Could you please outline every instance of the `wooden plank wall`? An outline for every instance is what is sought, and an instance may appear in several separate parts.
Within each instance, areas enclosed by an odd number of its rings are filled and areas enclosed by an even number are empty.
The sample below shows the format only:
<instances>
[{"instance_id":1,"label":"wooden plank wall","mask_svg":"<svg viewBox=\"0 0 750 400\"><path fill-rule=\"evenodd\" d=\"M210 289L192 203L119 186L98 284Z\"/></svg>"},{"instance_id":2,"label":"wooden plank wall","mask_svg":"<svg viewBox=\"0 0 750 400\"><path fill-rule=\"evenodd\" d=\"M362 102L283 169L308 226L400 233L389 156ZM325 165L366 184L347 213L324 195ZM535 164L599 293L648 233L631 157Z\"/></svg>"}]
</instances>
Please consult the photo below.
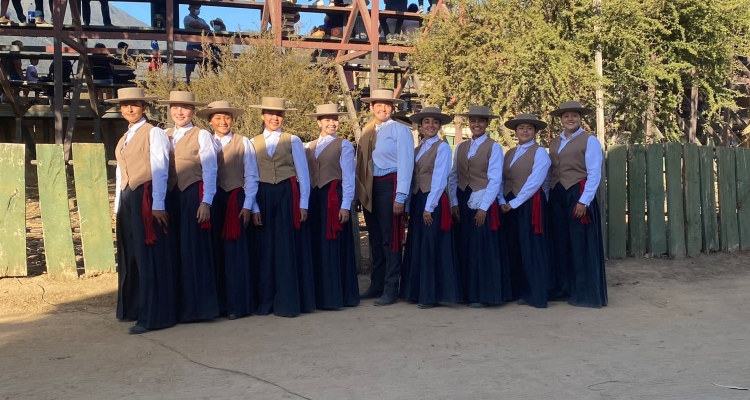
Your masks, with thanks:
<instances>
[{"instance_id":1,"label":"wooden plank wall","mask_svg":"<svg viewBox=\"0 0 750 400\"><path fill-rule=\"evenodd\" d=\"M26 220L25 207L26 203L25 160L25 146L21 144L0 143L0 194L0 220L0 277L27 276L26 247L25 239L26 235Z\"/></svg>"}]
</instances>

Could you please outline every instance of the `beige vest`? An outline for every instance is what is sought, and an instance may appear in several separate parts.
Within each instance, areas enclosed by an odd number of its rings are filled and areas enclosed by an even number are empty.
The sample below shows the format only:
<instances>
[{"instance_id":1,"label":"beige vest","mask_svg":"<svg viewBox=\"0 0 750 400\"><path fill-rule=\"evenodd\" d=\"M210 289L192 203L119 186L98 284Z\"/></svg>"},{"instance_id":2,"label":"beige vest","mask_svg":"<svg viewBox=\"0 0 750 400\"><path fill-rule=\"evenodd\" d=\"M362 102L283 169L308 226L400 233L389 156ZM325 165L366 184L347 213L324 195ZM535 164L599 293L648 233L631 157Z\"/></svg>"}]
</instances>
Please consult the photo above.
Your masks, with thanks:
<instances>
[{"instance_id":1,"label":"beige vest","mask_svg":"<svg viewBox=\"0 0 750 400\"><path fill-rule=\"evenodd\" d=\"M532 172L536 153L539 147L539 144L533 144L527 149L525 153L518 158L512 166L510 164L518 147L509 150L505 156L503 169L504 195L507 196L511 191L516 196L525 184Z\"/></svg>"},{"instance_id":2,"label":"beige vest","mask_svg":"<svg viewBox=\"0 0 750 400\"><path fill-rule=\"evenodd\" d=\"M590 135L585 131L569 141L563 149L561 154L557 152L561 143L561 136L554 138L550 145L549 151L551 160L551 188L554 188L559 181L566 190L588 176L585 161L585 154L587 147L587 142Z\"/></svg>"},{"instance_id":3,"label":"beige vest","mask_svg":"<svg viewBox=\"0 0 750 400\"><path fill-rule=\"evenodd\" d=\"M431 184L435 160L438 152L438 148L441 144L440 139L437 142L433 143L432 147L423 154L418 161L415 162L412 184L412 193L416 194L420 189L423 193L427 193L431 191ZM421 143L415 150L415 158L423 145Z\"/></svg>"},{"instance_id":4,"label":"beige vest","mask_svg":"<svg viewBox=\"0 0 750 400\"><path fill-rule=\"evenodd\" d=\"M168 182L168 186L169 190L174 189L175 185L182 191L194 183L202 180L202 166L199 154L200 147L198 139L200 128L195 126L186 132L184 136L174 145L174 152L170 158L170 166ZM170 127L166 132L172 142L175 129Z\"/></svg>"},{"instance_id":5,"label":"beige vest","mask_svg":"<svg viewBox=\"0 0 750 400\"><path fill-rule=\"evenodd\" d=\"M291 135L286 133L282 133L278 144L272 157L268 155L265 139L263 133L252 139L256 151L256 155L260 178L260 182L276 184L297 175L293 159L291 143Z\"/></svg>"},{"instance_id":6,"label":"beige vest","mask_svg":"<svg viewBox=\"0 0 750 400\"><path fill-rule=\"evenodd\" d=\"M121 177L121 191L129 186L134 190L146 182L152 180L152 175L150 157L150 130L155 127L147 122L138 129L126 146L124 145L126 134L121 138L116 147L115 154Z\"/></svg>"},{"instance_id":7,"label":"beige vest","mask_svg":"<svg viewBox=\"0 0 750 400\"><path fill-rule=\"evenodd\" d=\"M325 147L321 152L318 158L315 157L315 150L317 146L317 140L310 143L306 150L306 157L308 163L311 187L321 188L334 180L342 180L342 171L340 163L340 159L342 150L343 142L342 138L337 137Z\"/></svg>"},{"instance_id":8,"label":"beige vest","mask_svg":"<svg viewBox=\"0 0 750 400\"><path fill-rule=\"evenodd\" d=\"M460 144L456 151L458 152L457 157L457 167L459 182L459 188L464 191L468 185L474 191L485 189L489 181L487 174L490 159L495 141L487 137L487 139L481 144L472 158L468 159L468 153L471 141L466 141Z\"/></svg>"},{"instance_id":9,"label":"beige vest","mask_svg":"<svg viewBox=\"0 0 750 400\"><path fill-rule=\"evenodd\" d=\"M218 172L217 177L217 186L227 192L244 186L244 150L243 137L234 133L230 141L217 155Z\"/></svg>"}]
</instances>

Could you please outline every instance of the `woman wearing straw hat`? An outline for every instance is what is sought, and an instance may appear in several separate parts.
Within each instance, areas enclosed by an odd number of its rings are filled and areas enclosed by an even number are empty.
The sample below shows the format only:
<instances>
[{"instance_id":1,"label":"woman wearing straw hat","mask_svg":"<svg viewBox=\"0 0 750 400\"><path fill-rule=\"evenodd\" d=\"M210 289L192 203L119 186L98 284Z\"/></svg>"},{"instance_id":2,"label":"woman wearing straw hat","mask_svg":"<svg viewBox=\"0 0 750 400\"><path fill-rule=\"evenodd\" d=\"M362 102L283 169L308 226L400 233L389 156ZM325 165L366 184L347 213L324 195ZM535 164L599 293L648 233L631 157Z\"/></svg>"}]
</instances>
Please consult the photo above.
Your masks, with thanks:
<instances>
[{"instance_id":1,"label":"woman wearing straw hat","mask_svg":"<svg viewBox=\"0 0 750 400\"><path fill-rule=\"evenodd\" d=\"M522 114L504 123L506 127L513 130L518 141L517 146L507 152L504 157L502 190L498 195L498 200L501 205L503 234L499 246L507 251L511 273L511 279L513 298L518 299L520 304L525 304L544 309L547 305L549 259L548 255L547 208L547 196L550 188L544 188L551 161L547 151L534 142L538 130L546 128L547 124L532 114Z\"/></svg>"},{"instance_id":2,"label":"woman wearing straw hat","mask_svg":"<svg viewBox=\"0 0 750 400\"><path fill-rule=\"evenodd\" d=\"M210 133L192 124L196 106L202 106L206 103L197 102L193 93L182 91L171 91L168 100L161 100L157 103L169 106L169 114L176 126L165 131L170 138L172 154L168 186L169 191L178 199L176 215L173 210L173 221L177 227L179 255L179 321L184 322L207 320L218 316L220 310L217 296L211 215L211 208L216 190L217 164L215 147Z\"/></svg>"},{"instance_id":3,"label":"woman wearing straw hat","mask_svg":"<svg viewBox=\"0 0 750 400\"><path fill-rule=\"evenodd\" d=\"M502 184L503 155L501 146L485 134L490 120L499 117L490 113L489 107L483 106L470 106L468 113L458 115L468 117L472 138L459 144L455 152L453 165L449 178L449 191L453 216L458 221L457 234L457 244L460 276L464 300L473 308L479 308L500 304L511 298L509 270L503 254L498 247L500 221L498 204L496 199Z\"/></svg>"},{"instance_id":4,"label":"woman wearing straw hat","mask_svg":"<svg viewBox=\"0 0 750 400\"><path fill-rule=\"evenodd\" d=\"M318 309L338 309L356 306L360 303L350 209L354 196L354 148L350 142L335 135L339 126L338 117L347 113L339 112L337 104L324 104L316 106L316 112L308 115L316 118L320 131L319 138L307 145L306 151L311 187L309 219L310 223L313 265L315 276L316 304Z\"/></svg>"},{"instance_id":5,"label":"woman wearing straw hat","mask_svg":"<svg viewBox=\"0 0 750 400\"><path fill-rule=\"evenodd\" d=\"M128 331L133 334L145 333L152 329L171 327L177 323L177 311L176 273L171 259L170 248L169 218L165 210L170 148L168 137L163 130L148 123L144 115L144 109L157 97L146 97L142 88L124 88L118 90L118 98L105 101L119 104L120 112L129 124L128 130L118 143L114 152L117 160L116 177L117 192L114 207L117 223L118 287L117 318L122 321L138 321Z\"/></svg>"},{"instance_id":6,"label":"woman wearing straw hat","mask_svg":"<svg viewBox=\"0 0 750 400\"><path fill-rule=\"evenodd\" d=\"M197 117L208 120L214 132L213 138L219 150L217 155L218 173L216 195L212 212L216 242L215 252L219 301L226 312L228 319L232 320L250 315L255 312L256 280L256 267L251 260L250 237L251 210L258 189L258 178L257 165L252 152L250 140L233 132L232 128L237 118L243 114L244 110L232 107L229 101L216 101L211 103L204 109L196 113Z\"/></svg>"},{"instance_id":7,"label":"woman wearing straw hat","mask_svg":"<svg viewBox=\"0 0 750 400\"><path fill-rule=\"evenodd\" d=\"M357 147L356 184L357 197L362 206L369 234L369 242L372 255L372 269L370 287L362 294L361 298L380 298L373 303L377 306L387 306L397 301L402 261L402 245L404 240L405 220L404 207L410 188L414 163L414 141L410 129L390 118L395 106L403 101L393 97L393 91L386 89L373 89L370 97L360 99L364 102L370 103L374 119L364 130Z\"/></svg>"},{"instance_id":8,"label":"woman wearing straw hat","mask_svg":"<svg viewBox=\"0 0 750 400\"><path fill-rule=\"evenodd\" d=\"M454 239L451 227L450 205L445 190L451 166L451 148L447 143L441 140L438 134L442 126L451 121L452 117L443 113L437 107L425 107L422 111L410 117L411 122L418 124L424 137L415 151L415 161L409 206L411 215L405 249L400 289L400 298L417 303L420 309L429 309L441 302L456 303L461 301L458 280L458 273Z\"/></svg>"},{"instance_id":9,"label":"woman wearing straw hat","mask_svg":"<svg viewBox=\"0 0 750 400\"><path fill-rule=\"evenodd\" d=\"M315 297L309 233L309 228L306 223L310 188L307 161L302 141L296 136L281 131L286 111L296 110L287 108L285 98L263 97L260 105L250 106L261 110L264 127L263 132L251 140L251 150L255 156L259 173L259 184L253 216L260 254L259 261L259 314L266 315L272 312L279 316L292 317L315 310Z\"/></svg>"},{"instance_id":10,"label":"woman wearing straw hat","mask_svg":"<svg viewBox=\"0 0 750 400\"><path fill-rule=\"evenodd\" d=\"M564 129L551 143L549 151L552 164L550 171L550 199L552 238L552 271L553 287L550 296L553 300L567 298L570 305L599 308L608 304L599 209L597 203L596 194L601 178L602 149L595 137L585 132L581 126L581 116L593 113L593 109L585 108L577 101L569 101L561 104L559 108L549 114L560 118Z\"/></svg>"}]
</instances>

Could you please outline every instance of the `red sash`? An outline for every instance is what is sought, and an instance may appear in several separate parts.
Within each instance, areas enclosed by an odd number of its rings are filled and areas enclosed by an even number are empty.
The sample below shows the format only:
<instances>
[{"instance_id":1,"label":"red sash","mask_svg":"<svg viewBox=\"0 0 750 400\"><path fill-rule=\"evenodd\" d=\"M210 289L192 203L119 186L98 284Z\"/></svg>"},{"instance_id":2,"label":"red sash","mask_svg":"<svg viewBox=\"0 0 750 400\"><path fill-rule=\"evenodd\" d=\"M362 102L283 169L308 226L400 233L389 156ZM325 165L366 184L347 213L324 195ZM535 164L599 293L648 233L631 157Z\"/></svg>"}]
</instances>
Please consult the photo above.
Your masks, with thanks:
<instances>
[{"instance_id":1,"label":"red sash","mask_svg":"<svg viewBox=\"0 0 750 400\"><path fill-rule=\"evenodd\" d=\"M227 202L225 218L221 234L221 238L228 240L236 240L240 237L241 229L240 231L239 208L237 200L238 194L241 189L243 188L239 187L231 191Z\"/></svg>"},{"instance_id":2,"label":"red sash","mask_svg":"<svg viewBox=\"0 0 750 400\"><path fill-rule=\"evenodd\" d=\"M339 218L339 213L340 207L337 188L340 181L338 180L331 181L327 198L327 206L326 227L327 225L326 236L326 240L335 240L338 236L337 232L343 231Z\"/></svg>"},{"instance_id":3,"label":"red sash","mask_svg":"<svg viewBox=\"0 0 750 400\"><path fill-rule=\"evenodd\" d=\"M148 181L143 184L143 192L141 206L141 216L144 226L145 240L145 244L150 245L154 244L157 239L153 224L152 203L149 194L149 190L153 181Z\"/></svg>"},{"instance_id":4,"label":"red sash","mask_svg":"<svg viewBox=\"0 0 750 400\"><path fill-rule=\"evenodd\" d=\"M198 192L199 202L203 202L203 198L204 190L203 181L199 181L198 184ZM201 223L200 226L201 229L210 229L212 225L211 226L211 222L210 217L208 220Z\"/></svg>"},{"instance_id":5,"label":"red sash","mask_svg":"<svg viewBox=\"0 0 750 400\"><path fill-rule=\"evenodd\" d=\"M588 224L592 221L589 215L587 210L586 214L580 218L580 222L583 224ZM579 183L580 187L579 192L579 200L584 191L586 182L587 181L584 177Z\"/></svg>"},{"instance_id":6,"label":"red sash","mask_svg":"<svg viewBox=\"0 0 750 400\"><path fill-rule=\"evenodd\" d=\"M452 221L449 201L447 196L444 191L440 199L441 213L442 213L441 218L441 223L440 227L442 231L449 231L451 227Z\"/></svg>"},{"instance_id":7,"label":"red sash","mask_svg":"<svg viewBox=\"0 0 750 400\"><path fill-rule=\"evenodd\" d=\"M293 222L295 230L299 230L301 226L300 198L298 185L296 177L294 175L289 179L291 184L292 190L293 201L292 208L293 208L292 213Z\"/></svg>"},{"instance_id":8,"label":"red sash","mask_svg":"<svg viewBox=\"0 0 750 400\"><path fill-rule=\"evenodd\" d=\"M541 187L534 195L532 199L532 206L531 223L534 228L534 234L537 235L542 234L543 232L542 211L541 202L542 189L541 191Z\"/></svg>"}]
</instances>

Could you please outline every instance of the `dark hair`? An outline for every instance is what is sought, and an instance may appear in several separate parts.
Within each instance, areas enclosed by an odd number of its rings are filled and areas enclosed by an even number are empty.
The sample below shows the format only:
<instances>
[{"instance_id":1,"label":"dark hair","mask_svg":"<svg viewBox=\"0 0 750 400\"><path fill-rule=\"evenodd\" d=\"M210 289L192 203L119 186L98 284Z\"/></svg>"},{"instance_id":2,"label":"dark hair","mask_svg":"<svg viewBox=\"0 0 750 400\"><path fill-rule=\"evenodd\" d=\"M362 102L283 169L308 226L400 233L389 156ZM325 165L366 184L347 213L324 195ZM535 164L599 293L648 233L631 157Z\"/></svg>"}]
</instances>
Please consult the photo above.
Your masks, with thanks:
<instances>
[{"instance_id":1,"label":"dark hair","mask_svg":"<svg viewBox=\"0 0 750 400\"><path fill-rule=\"evenodd\" d=\"M23 46L23 44L21 40L14 40L11 44L11 45L18 46Z\"/></svg>"},{"instance_id":2,"label":"dark hair","mask_svg":"<svg viewBox=\"0 0 750 400\"><path fill-rule=\"evenodd\" d=\"M122 41L118 43L117 48L120 49L125 49L129 47L129 46L126 42Z\"/></svg>"},{"instance_id":3,"label":"dark hair","mask_svg":"<svg viewBox=\"0 0 750 400\"><path fill-rule=\"evenodd\" d=\"M409 5L407 11L410 12L418 12L419 8L417 4L412 3L412 4Z\"/></svg>"},{"instance_id":4,"label":"dark hair","mask_svg":"<svg viewBox=\"0 0 750 400\"><path fill-rule=\"evenodd\" d=\"M102 43L96 43L94 47L95 48L106 48L106 46ZM124 43L123 41L122 43Z\"/></svg>"}]
</instances>

